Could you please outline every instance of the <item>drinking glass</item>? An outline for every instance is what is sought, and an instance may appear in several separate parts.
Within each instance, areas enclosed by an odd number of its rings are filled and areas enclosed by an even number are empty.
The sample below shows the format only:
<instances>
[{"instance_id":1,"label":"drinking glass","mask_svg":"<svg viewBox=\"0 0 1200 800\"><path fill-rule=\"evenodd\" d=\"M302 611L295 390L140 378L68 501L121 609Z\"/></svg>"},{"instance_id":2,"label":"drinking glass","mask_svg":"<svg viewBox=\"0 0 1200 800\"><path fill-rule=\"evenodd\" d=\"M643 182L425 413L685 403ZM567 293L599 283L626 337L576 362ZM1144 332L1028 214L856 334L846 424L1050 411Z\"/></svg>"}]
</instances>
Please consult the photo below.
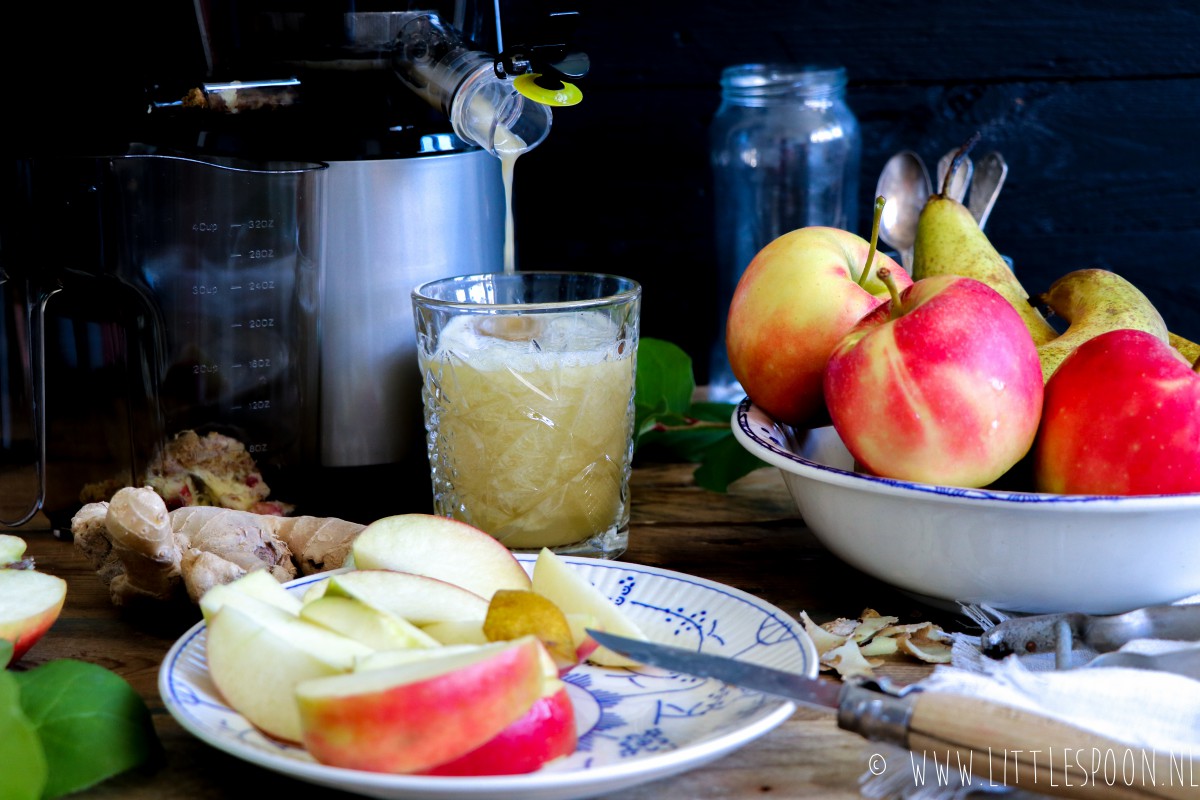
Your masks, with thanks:
<instances>
[{"instance_id":1,"label":"drinking glass","mask_svg":"<svg viewBox=\"0 0 1200 800\"><path fill-rule=\"evenodd\" d=\"M424 283L412 292L435 512L481 528L515 551L538 551L545 546L559 553L615 558L627 549L629 520L629 482L633 445L635 371L642 287L634 280L612 275L571 272L513 272L459 276Z\"/></svg>"}]
</instances>

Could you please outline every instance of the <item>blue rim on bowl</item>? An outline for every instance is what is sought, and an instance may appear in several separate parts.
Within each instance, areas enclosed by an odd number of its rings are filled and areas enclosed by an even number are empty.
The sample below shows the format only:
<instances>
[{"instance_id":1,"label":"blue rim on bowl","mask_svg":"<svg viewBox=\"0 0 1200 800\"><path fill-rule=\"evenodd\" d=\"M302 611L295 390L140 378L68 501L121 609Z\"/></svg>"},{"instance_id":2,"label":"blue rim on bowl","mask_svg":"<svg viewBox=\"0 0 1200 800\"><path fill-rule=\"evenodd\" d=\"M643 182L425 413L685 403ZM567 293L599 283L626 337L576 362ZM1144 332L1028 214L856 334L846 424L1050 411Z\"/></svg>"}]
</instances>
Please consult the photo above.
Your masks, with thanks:
<instances>
[{"instance_id":1,"label":"blue rim on bowl","mask_svg":"<svg viewBox=\"0 0 1200 800\"><path fill-rule=\"evenodd\" d=\"M733 435L751 453L780 470L805 524L834 555L860 570L912 594L947 604L974 603L1011 611L1038 613L1069 611L1116 613L1151 604L1171 602L1200 593L1200 494L1139 496L1066 495L931 485L854 472L853 460L833 428L795 429L778 423L746 398L733 410Z\"/></svg>"}]
</instances>

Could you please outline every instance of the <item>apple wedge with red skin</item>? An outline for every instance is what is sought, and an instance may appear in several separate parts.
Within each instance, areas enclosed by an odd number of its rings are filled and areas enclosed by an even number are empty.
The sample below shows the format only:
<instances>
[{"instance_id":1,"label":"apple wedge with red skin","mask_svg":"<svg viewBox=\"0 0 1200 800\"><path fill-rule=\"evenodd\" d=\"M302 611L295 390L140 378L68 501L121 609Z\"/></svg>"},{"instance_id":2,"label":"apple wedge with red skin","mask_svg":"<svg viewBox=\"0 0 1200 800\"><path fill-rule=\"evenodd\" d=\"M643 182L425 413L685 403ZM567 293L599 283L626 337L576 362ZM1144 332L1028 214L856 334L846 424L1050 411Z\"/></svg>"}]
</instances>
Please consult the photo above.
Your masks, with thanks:
<instances>
[{"instance_id":1,"label":"apple wedge with red skin","mask_svg":"<svg viewBox=\"0 0 1200 800\"><path fill-rule=\"evenodd\" d=\"M423 772L422 774L442 776L477 776L523 774L533 772L553 760L574 753L577 746L577 731L574 710L564 684L556 680L546 694L538 699L526 714L481 746L453 760Z\"/></svg>"},{"instance_id":2,"label":"apple wedge with red skin","mask_svg":"<svg viewBox=\"0 0 1200 800\"><path fill-rule=\"evenodd\" d=\"M923 483L963 487L988 486L1020 461L1033 445L1043 404L1043 381L1037 349L1020 315L999 293L979 280L948 275L923 278L902 291L894 287L892 300L866 315L839 343L830 356L823 387L834 427L848 450L867 471L880 476Z\"/></svg>"},{"instance_id":3,"label":"apple wedge with red skin","mask_svg":"<svg viewBox=\"0 0 1200 800\"><path fill-rule=\"evenodd\" d=\"M0 640L10 641L13 647L12 664L23 657L49 630L61 614L67 591L67 583L60 578L30 569L0 569Z\"/></svg>"},{"instance_id":4,"label":"apple wedge with red skin","mask_svg":"<svg viewBox=\"0 0 1200 800\"><path fill-rule=\"evenodd\" d=\"M900 265L890 258L876 251L865 279L859 282L867 268L871 243L853 233L830 227L808 226L782 235L764 246L751 261L739 281L730 305L725 335L729 360L735 376L754 403L777 420L790 424L822 425L827 418L823 393L823 377L831 351L859 319L888 299L888 288L875 277L875 269L885 265L902 288L913 282Z\"/></svg>"},{"instance_id":5,"label":"apple wedge with red skin","mask_svg":"<svg viewBox=\"0 0 1200 800\"><path fill-rule=\"evenodd\" d=\"M364 671L301 682L295 690L305 747L317 761L332 766L387 773L416 773L450 762L480 747L527 714L545 690L547 678L543 664L542 646L532 635L515 641L481 646L442 657L423 659L390 668Z\"/></svg>"},{"instance_id":6,"label":"apple wedge with red skin","mask_svg":"<svg viewBox=\"0 0 1200 800\"><path fill-rule=\"evenodd\" d=\"M1046 384L1043 416L1033 456L1035 481L1038 491L1062 494L1146 495L1200 492L1200 375L1175 349L1148 333L1124 329L1105 332L1083 343L1066 357Z\"/></svg>"}]
</instances>

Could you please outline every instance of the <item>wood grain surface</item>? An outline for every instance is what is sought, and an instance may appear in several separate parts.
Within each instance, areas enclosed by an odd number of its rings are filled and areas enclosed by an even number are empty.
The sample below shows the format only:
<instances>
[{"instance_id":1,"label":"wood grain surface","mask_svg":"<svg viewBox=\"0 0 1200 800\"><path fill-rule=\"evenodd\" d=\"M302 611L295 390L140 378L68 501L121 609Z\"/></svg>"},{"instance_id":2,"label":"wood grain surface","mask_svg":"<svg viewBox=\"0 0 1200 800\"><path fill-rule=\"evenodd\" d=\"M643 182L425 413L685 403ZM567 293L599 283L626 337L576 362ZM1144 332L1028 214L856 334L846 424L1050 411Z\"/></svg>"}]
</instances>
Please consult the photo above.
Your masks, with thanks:
<instances>
[{"instance_id":1,"label":"wood grain surface","mask_svg":"<svg viewBox=\"0 0 1200 800\"><path fill-rule=\"evenodd\" d=\"M631 545L623 560L685 572L740 588L773 603L795 617L803 609L818 621L857 614L869 606L907 621L933 619L956 631L963 625L841 564L818 544L798 518L777 469L762 469L737 482L726 495L695 488L689 464L648 464L634 470ZM153 614L126 614L113 607L103 586L71 543L55 538L42 520L16 531L27 538L39 569L65 578L70 586L64 613L45 638L33 647L19 667L27 668L56 658L77 658L100 664L127 678L149 705L167 757L158 768L128 772L78 796L146 800L245 797L259 792L273 796L310 796L314 788L229 757L188 734L167 713L156 689L160 662L173 641L200 617L191 606ZM849 800L859 797L857 782L875 748L865 740L837 729L830 713L800 708L790 720L758 740L706 767L610 795L610 800L700 800L704 798L807 797ZM901 682L915 681L928 672L926 665L896 659L881 671Z\"/></svg>"}]
</instances>

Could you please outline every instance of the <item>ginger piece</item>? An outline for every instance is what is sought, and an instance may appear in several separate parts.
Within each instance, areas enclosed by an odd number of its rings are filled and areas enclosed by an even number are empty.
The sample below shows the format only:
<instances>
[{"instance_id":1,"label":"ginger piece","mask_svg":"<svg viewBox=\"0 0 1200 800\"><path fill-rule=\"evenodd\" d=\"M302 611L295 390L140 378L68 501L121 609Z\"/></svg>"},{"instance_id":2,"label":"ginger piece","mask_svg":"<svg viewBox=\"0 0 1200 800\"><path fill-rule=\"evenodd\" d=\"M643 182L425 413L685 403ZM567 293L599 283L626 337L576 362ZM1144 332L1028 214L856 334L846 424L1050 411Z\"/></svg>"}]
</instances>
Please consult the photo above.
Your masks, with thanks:
<instances>
[{"instance_id":1,"label":"ginger piece","mask_svg":"<svg viewBox=\"0 0 1200 800\"><path fill-rule=\"evenodd\" d=\"M861 618L850 637L860 644L867 642L877 635L879 631L899 622L899 617L881 615L873 609L868 608L863 611Z\"/></svg>"},{"instance_id":2,"label":"ginger piece","mask_svg":"<svg viewBox=\"0 0 1200 800\"><path fill-rule=\"evenodd\" d=\"M365 526L361 524L334 518L301 516L290 518L277 518L276 534L287 544L293 554L300 574L307 575L341 567L349 556L354 539Z\"/></svg>"},{"instance_id":3,"label":"ginger piece","mask_svg":"<svg viewBox=\"0 0 1200 800\"><path fill-rule=\"evenodd\" d=\"M264 568L280 583L292 579L302 570L305 574L341 567L363 525L334 518L301 517L290 518L210 506L186 506L168 512L164 499L152 487L120 489L110 502L84 505L71 521L76 546L90 559L102 581L108 586L114 604L121 605L140 599L171 600L183 589L194 603L212 586L233 581L251 571Z\"/></svg>"},{"instance_id":4,"label":"ginger piece","mask_svg":"<svg viewBox=\"0 0 1200 800\"><path fill-rule=\"evenodd\" d=\"M141 489L127 489L119 491L108 504L105 524L112 546L112 552L125 568L113 577L109 587L114 600L119 606L139 597L161 598L172 595L181 577L179 565L180 549L172 530L168 512L160 497L149 487Z\"/></svg>"}]
</instances>

